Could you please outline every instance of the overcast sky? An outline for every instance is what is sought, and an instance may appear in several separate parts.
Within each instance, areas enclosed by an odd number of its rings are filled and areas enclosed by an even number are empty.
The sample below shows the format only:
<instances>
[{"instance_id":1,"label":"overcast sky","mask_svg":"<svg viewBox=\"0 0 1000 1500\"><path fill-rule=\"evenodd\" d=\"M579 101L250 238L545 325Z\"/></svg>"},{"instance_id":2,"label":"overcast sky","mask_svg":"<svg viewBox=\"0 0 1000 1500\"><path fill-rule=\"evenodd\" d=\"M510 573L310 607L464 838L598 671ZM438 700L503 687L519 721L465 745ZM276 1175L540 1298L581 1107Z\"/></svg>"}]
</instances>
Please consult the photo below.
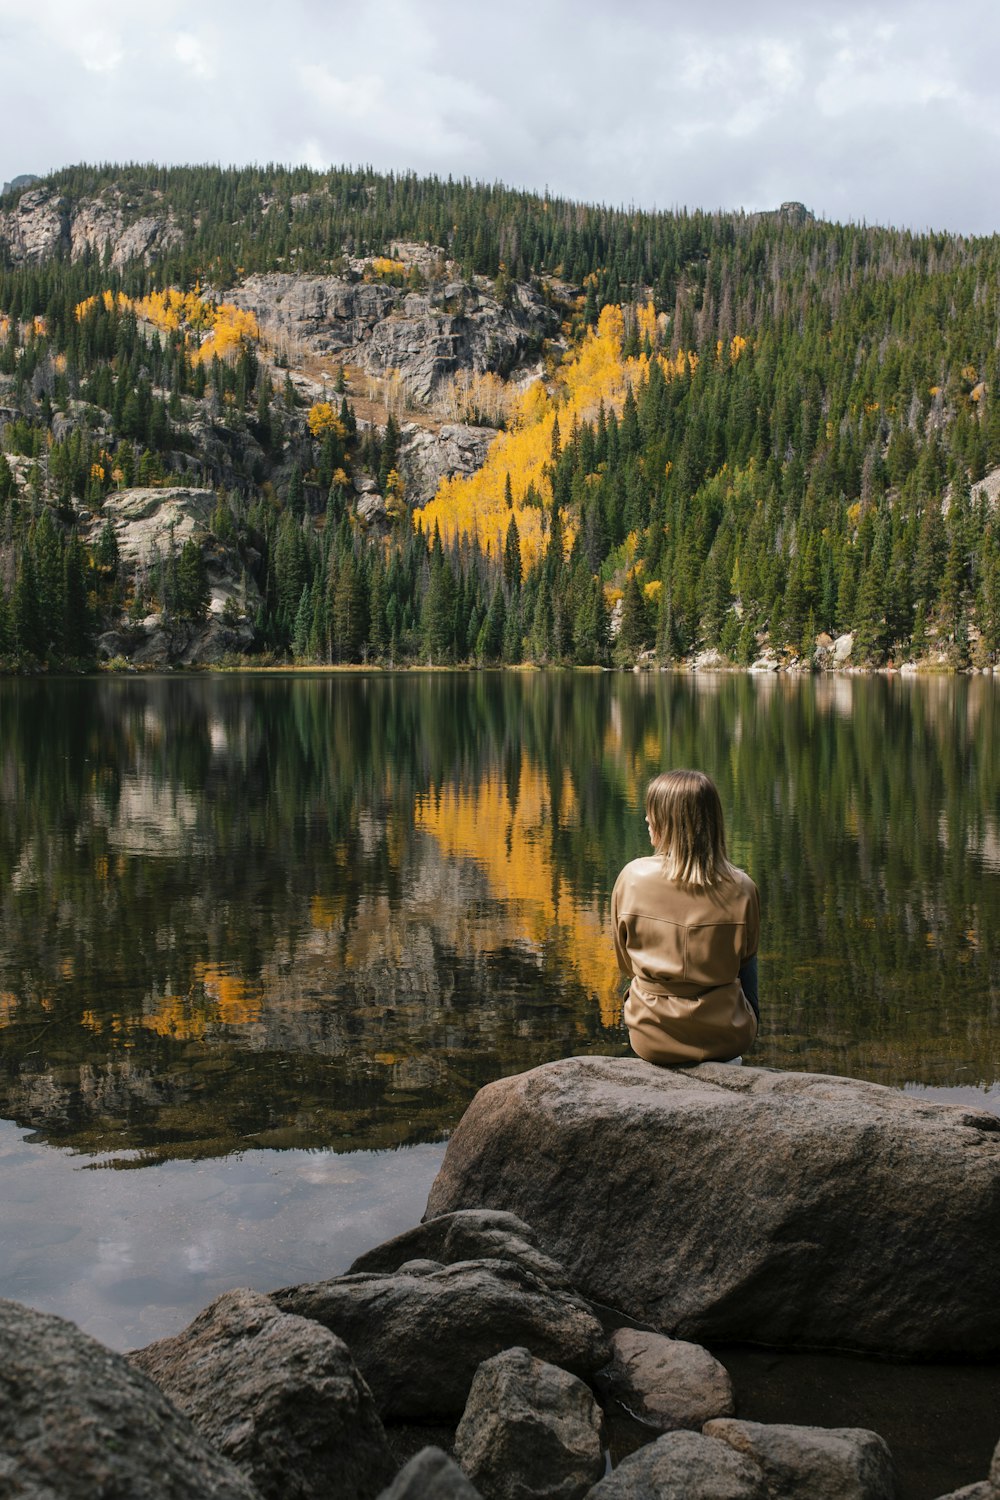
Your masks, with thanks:
<instances>
[{"instance_id":1,"label":"overcast sky","mask_svg":"<svg viewBox=\"0 0 1000 1500\"><path fill-rule=\"evenodd\" d=\"M142 159L167 163L281 161L324 167L342 164L495 180L590 201L658 208L761 209L795 198L826 218L989 234L1000 228L1000 99L995 76L1000 47L1000 8L991 0L889 0L810 5L808 0L612 0L600 5L591 0L353 0L156 0L146 9L133 0L0 0L0 181L81 161Z\"/></svg>"}]
</instances>

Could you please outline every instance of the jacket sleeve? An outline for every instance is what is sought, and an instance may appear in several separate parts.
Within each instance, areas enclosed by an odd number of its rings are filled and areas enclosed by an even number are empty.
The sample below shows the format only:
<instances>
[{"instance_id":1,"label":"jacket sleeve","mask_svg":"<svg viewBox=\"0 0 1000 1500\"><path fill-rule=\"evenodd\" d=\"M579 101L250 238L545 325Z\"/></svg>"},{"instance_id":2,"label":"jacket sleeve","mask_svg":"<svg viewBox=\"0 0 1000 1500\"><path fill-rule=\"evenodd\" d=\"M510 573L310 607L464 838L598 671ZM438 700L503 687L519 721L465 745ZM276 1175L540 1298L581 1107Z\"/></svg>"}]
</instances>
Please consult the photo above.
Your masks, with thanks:
<instances>
[{"instance_id":1,"label":"jacket sleeve","mask_svg":"<svg viewBox=\"0 0 1000 1500\"><path fill-rule=\"evenodd\" d=\"M758 890L754 882L747 877L750 889L746 915L744 949L740 962L744 962L758 953L760 934L760 902Z\"/></svg>"},{"instance_id":2,"label":"jacket sleeve","mask_svg":"<svg viewBox=\"0 0 1000 1500\"><path fill-rule=\"evenodd\" d=\"M633 970L628 953L623 941L620 917L620 911L623 888L623 870L616 881L611 898L611 911L612 933L616 956L619 969L622 974L632 977Z\"/></svg>"}]
</instances>

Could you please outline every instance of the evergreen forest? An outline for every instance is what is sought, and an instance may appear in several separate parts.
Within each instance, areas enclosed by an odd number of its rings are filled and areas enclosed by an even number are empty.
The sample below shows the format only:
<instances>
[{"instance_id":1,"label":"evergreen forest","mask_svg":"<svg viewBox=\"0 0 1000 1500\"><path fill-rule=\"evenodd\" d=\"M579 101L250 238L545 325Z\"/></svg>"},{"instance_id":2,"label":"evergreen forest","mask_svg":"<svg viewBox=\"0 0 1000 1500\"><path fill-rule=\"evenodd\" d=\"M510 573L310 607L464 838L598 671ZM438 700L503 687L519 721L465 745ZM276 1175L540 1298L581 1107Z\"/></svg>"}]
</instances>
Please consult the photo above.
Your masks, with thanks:
<instances>
[{"instance_id":1,"label":"evergreen forest","mask_svg":"<svg viewBox=\"0 0 1000 1500\"><path fill-rule=\"evenodd\" d=\"M853 665L992 666L1000 649L1000 241L818 221L799 204L767 214L654 212L581 204L485 184L350 169L76 166L0 199L0 662L6 670L87 669L152 615L191 635L209 616L213 567L241 580L223 610L231 660L329 664L628 665L685 661L707 650L745 666L762 656L807 666L851 632ZM440 278L482 288L504 308L529 286L551 311L554 333L537 348L537 377L529 383L499 365L491 376L497 433L479 472L444 479L432 498L414 502L403 463L405 409L359 421L359 388L345 375L310 399L289 360L226 295L256 272L381 281L423 291L436 274L398 258L403 241L440 250ZM65 218L82 202L112 204L126 226L154 216L172 227L158 246L123 262L110 243L25 256L4 229L41 188ZM139 568L122 557L108 502L130 490L195 484L213 492L213 507L196 534ZM383 524L367 525L359 511L357 477L368 475L385 501Z\"/></svg>"}]
</instances>

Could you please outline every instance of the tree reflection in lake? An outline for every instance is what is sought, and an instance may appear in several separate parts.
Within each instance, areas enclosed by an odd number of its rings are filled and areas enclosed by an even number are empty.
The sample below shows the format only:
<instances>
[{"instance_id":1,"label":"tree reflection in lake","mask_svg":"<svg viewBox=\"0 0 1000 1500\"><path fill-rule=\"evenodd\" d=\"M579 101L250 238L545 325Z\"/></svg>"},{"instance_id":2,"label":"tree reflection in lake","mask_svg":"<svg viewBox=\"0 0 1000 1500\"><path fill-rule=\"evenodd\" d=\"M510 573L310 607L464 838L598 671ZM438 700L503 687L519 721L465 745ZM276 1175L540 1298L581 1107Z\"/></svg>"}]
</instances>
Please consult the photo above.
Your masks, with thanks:
<instances>
[{"instance_id":1,"label":"tree reflection in lake","mask_svg":"<svg viewBox=\"0 0 1000 1500\"><path fill-rule=\"evenodd\" d=\"M993 681L507 674L0 681L0 1112L52 1141L92 1152L137 1151L139 1160L220 1154L246 1145L376 1147L440 1137L482 1082L571 1052L624 1052L606 910L616 871L645 846L641 801L647 778L665 765L700 765L720 784L735 858L760 884L765 921L761 967L765 1022L754 1062L859 1075L894 1084L992 1085L1000 1076L998 957L986 940L1000 914L1000 774L996 750L1000 690Z\"/></svg>"}]
</instances>

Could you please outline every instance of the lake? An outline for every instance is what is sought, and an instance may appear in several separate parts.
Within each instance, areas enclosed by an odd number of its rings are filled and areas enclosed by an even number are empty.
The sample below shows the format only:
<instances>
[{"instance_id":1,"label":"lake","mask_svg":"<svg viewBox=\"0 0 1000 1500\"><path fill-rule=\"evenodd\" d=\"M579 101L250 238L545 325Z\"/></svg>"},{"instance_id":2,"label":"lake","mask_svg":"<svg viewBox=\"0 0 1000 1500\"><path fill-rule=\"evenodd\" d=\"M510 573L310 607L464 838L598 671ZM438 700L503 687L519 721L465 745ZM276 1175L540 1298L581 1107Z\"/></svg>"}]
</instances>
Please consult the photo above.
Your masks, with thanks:
<instances>
[{"instance_id":1,"label":"lake","mask_svg":"<svg viewBox=\"0 0 1000 1500\"><path fill-rule=\"evenodd\" d=\"M761 1030L754 1063L855 1076L1000 1112L1000 684L989 678L426 673L409 675L107 676L92 680L0 680L0 1194L0 1294L64 1314L119 1349L177 1330L216 1293L238 1283L266 1288L341 1272L361 1250L418 1221L449 1132L477 1088L493 1078L574 1053L627 1053L607 926L609 893L620 865L647 848L642 801L646 780L664 766L699 765L720 785L733 855L756 879L762 894Z\"/></svg>"}]
</instances>

